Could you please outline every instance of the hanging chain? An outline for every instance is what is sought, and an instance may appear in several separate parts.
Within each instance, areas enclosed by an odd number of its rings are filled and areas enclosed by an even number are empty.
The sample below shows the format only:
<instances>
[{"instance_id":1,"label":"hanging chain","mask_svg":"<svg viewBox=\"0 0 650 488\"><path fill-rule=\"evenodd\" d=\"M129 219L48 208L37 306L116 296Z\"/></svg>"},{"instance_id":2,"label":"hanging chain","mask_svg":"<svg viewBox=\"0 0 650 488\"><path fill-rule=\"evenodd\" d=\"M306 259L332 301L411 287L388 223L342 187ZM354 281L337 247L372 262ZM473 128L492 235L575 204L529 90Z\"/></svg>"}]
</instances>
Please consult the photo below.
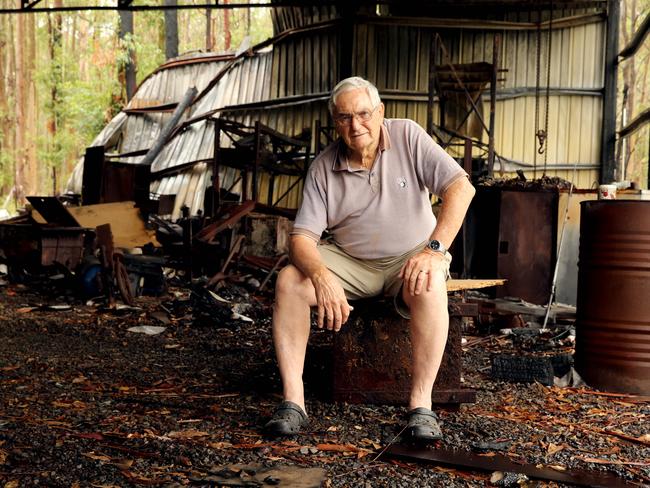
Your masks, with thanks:
<instances>
[{"instance_id":1,"label":"hanging chain","mask_svg":"<svg viewBox=\"0 0 650 488\"><path fill-rule=\"evenodd\" d=\"M538 19L536 35L536 74L535 97L535 137L539 139L540 135L539 124L539 109L540 87L540 78L541 56L541 16L542 12L541 7L538 11ZM533 170L533 179L536 179L537 153L539 153L539 149L534 151Z\"/></svg>"},{"instance_id":2,"label":"hanging chain","mask_svg":"<svg viewBox=\"0 0 650 488\"><path fill-rule=\"evenodd\" d=\"M553 4L551 0L550 7L550 13L548 27L548 32L546 60L546 83L544 124L543 128L539 128L539 109L540 87L541 55L541 10L538 24L537 35L537 58L536 73L537 77L536 82L535 127L535 132L538 145L537 154L544 154L544 169L543 174L546 175L548 154L548 133L550 100L550 76L551 66L552 44L553 8ZM535 167L536 165L536 156L535 158Z\"/></svg>"},{"instance_id":3,"label":"hanging chain","mask_svg":"<svg viewBox=\"0 0 650 488\"><path fill-rule=\"evenodd\" d=\"M552 35L553 13L553 1L551 0L550 5L550 11L548 33L547 65L546 82L546 100L544 130L544 175L546 174L548 153L548 132L549 118L550 96L550 76L551 66L552 44Z\"/></svg>"}]
</instances>

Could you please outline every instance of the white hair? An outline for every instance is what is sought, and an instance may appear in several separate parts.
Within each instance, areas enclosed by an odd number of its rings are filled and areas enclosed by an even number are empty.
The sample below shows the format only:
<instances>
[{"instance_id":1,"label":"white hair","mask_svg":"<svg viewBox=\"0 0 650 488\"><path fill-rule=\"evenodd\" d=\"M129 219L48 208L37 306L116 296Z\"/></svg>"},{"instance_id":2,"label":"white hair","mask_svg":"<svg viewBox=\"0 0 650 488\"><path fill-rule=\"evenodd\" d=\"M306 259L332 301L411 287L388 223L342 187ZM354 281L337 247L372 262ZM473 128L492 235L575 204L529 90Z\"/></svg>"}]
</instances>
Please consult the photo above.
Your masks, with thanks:
<instances>
[{"instance_id":1,"label":"white hair","mask_svg":"<svg viewBox=\"0 0 650 488\"><path fill-rule=\"evenodd\" d=\"M331 115L334 115L334 111L336 107L336 101L339 95L344 92L356 89L364 88L367 92L373 107L373 108L379 105L381 101L378 91L375 85L361 77L356 76L344 79L335 86L328 101L328 107Z\"/></svg>"}]
</instances>

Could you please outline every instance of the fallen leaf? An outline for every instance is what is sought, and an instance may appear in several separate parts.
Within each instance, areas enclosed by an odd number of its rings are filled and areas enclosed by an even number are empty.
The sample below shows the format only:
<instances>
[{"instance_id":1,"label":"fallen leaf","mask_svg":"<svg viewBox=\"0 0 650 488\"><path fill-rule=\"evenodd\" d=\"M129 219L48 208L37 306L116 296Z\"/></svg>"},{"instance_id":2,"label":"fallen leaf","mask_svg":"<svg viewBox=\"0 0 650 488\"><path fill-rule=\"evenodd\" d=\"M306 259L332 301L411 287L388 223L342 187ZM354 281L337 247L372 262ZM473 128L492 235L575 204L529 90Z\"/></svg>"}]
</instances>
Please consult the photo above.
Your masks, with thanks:
<instances>
[{"instance_id":1,"label":"fallen leaf","mask_svg":"<svg viewBox=\"0 0 650 488\"><path fill-rule=\"evenodd\" d=\"M14 480L7 482L4 486L4 488L18 488L18 481Z\"/></svg>"},{"instance_id":2,"label":"fallen leaf","mask_svg":"<svg viewBox=\"0 0 650 488\"><path fill-rule=\"evenodd\" d=\"M225 449L233 447L233 444L229 442L211 442L213 443L208 443L208 446L214 449Z\"/></svg>"},{"instance_id":3,"label":"fallen leaf","mask_svg":"<svg viewBox=\"0 0 650 488\"><path fill-rule=\"evenodd\" d=\"M554 470L559 471L566 471L567 468L565 466L559 465L548 465L548 467Z\"/></svg>"},{"instance_id":4,"label":"fallen leaf","mask_svg":"<svg viewBox=\"0 0 650 488\"><path fill-rule=\"evenodd\" d=\"M5 464L7 456L8 455L7 451L1 450L0 451L0 464Z\"/></svg>"},{"instance_id":5,"label":"fallen leaf","mask_svg":"<svg viewBox=\"0 0 650 488\"><path fill-rule=\"evenodd\" d=\"M131 467L134 461L129 459L115 459L112 464L113 464L119 468L119 469L124 470Z\"/></svg>"},{"instance_id":6,"label":"fallen leaf","mask_svg":"<svg viewBox=\"0 0 650 488\"><path fill-rule=\"evenodd\" d=\"M564 449L566 447L563 445L558 445L551 443L550 443L547 449L547 453L548 455L552 455Z\"/></svg>"},{"instance_id":7,"label":"fallen leaf","mask_svg":"<svg viewBox=\"0 0 650 488\"><path fill-rule=\"evenodd\" d=\"M55 407L62 408L71 408L80 410L83 409L87 408L87 405L83 402L76 400L71 402L69 401L55 401L51 404Z\"/></svg>"},{"instance_id":8,"label":"fallen leaf","mask_svg":"<svg viewBox=\"0 0 650 488\"><path fill-rule=\"evenodd\" d=\"M195 429L191 429L183 431L174 431L167 434L167 437L174 439L191 439L201 437L205 437L209 435L207 432L199 431Z\"/></svg>"},{"instance_id":9,"label":"fallen leaf","mask_svg":"<svg viewBox=\"0 0 650 488\"><path fill-rule=\"evenodd\" d=\"M104 461L108 462L112 460L110 457L103 455L98 455L93 452L89 452L91 453L82 453L82 456L95 460Z\"/></svg>"},{"instance_id":10,"label":"fallen leaf","mask_svg":"<svg viewBox=\"0 0 650 488\"><path fill-rule=\"evenodd\" d=\"M650 443L650 434L644 434L640 436L636 439L642 442L645 442Z\"/></svg>"},{"instance_id":11,"label":"fallen leaf","mask_svg":"<svg viewBox=\"0 0 650 488\"><path fill-rule=\"evenodd\" d=\"M626 465L633 466L650 466L650 462L643 462L623 461L619 461L596 458L576 456L576 459L579 459L583 461L598 464Z\"/></svg>"},{"instance_id":12,"label":"fallen leaf","mask_svg":"<svg viewBox=\"0 0 650 488\"><path fill-rule=\"evenodd\" d=\"M321 451L325 451L340 452L345 454L352 453L356 453L358 458L359 457L362 457L372 452L371 450L360 448L351 444L331 444L325 443L323 444L317 444L316 448ZM364 453L360 456L359 453Z\"/></svg>"},{"instance_id":13,"label":"fallen leaf","mask_svg":"<svg viewBox=\"0 0 650 488\"><path fill-rule=\"evenodd\" d=\"M22 313L20 314L27 313L28 313L36 309L36 307L24 307L16 309L16 313Z\"/></svg>"},{"instance_id":14,"label":"fallen leaf","mask_svg":"<svg viewBox=\"0 0 650 488\"><path fill-rule=\"evenodd\" d=\"M86 439L103 440L104 436L100 433L94 432L90 432L92 433L85 433L69 434L72 436L78 438Z\"/></svg>"}]
</instances>

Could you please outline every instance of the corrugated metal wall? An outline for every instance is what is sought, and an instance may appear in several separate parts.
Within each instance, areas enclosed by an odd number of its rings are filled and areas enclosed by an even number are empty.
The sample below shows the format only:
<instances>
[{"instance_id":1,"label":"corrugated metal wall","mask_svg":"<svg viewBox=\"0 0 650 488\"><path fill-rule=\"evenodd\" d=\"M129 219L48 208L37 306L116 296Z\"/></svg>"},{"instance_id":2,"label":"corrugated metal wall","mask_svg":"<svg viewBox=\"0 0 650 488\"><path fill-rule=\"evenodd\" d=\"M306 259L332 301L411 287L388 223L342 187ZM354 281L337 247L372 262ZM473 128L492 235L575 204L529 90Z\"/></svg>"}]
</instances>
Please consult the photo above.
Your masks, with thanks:
<instances>
[{"instance_id":1,"label":"corrugated metal wall","mask_svg":"<svg viewBox=\"0 0 650 488\"><path fill-rule=\"evenodd\" d=\"M353 58L353 72L376 82L379 90L390 95L384 95L387 116L413 118L426 127L429 59L433 35L439 33L450 56L444 62L439 52L436 57L438 65L446 62L457 63L492 62L493 37L497 33L501 36L500 67L508 70L497 92L495 136L495 147L498 154L523 168L533 165L537 144L535 136L535 90L537 81L536 62L538 35L536 30L521 31L468 29L448 30L409 26L364 24L356 27L355 34L355 51L360 55ZM549 98L547 174L556 174L554 166L564 168L577 164L581 172L594 173L599 160L602 111L603 62L605 23L601 21L553 30L551 42L550 94ZM541 56L540 84L541 96L537 99L539 127L544 128L548 31L543 31L540 36ZM484 96L483 115L487 124L489 117L489 94ZM543 169L544 157L537 154L538 177ZM440 121L437 106L434 110L434 122ZM580 175L581 181L589 181L591 177ZM482 141L487 143L487 135L484 131Z\"/></svg>"}]
</instances>

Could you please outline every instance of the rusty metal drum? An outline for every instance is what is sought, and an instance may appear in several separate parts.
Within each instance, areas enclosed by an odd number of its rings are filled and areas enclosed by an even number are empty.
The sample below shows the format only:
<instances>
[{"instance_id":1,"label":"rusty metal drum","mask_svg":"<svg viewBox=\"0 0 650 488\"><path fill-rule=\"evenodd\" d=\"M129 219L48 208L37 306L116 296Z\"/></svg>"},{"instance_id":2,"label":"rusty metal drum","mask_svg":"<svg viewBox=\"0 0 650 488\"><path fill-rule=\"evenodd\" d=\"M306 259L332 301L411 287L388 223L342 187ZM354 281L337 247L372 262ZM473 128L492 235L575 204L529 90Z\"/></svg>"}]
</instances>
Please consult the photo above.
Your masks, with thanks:
<instances>
[{"instance_id":1,"label":"rusty metal drum","mask_svg":"<svg viewBox=\"0 0 650 488\"><path fill-rule=\"evenodd\" d=\"M650 202L630 200L583 201L581 207L580 238L575 361L577 371L590 386L607 391L646 395L650 395Z\"/></svg>"}]
</instances>

